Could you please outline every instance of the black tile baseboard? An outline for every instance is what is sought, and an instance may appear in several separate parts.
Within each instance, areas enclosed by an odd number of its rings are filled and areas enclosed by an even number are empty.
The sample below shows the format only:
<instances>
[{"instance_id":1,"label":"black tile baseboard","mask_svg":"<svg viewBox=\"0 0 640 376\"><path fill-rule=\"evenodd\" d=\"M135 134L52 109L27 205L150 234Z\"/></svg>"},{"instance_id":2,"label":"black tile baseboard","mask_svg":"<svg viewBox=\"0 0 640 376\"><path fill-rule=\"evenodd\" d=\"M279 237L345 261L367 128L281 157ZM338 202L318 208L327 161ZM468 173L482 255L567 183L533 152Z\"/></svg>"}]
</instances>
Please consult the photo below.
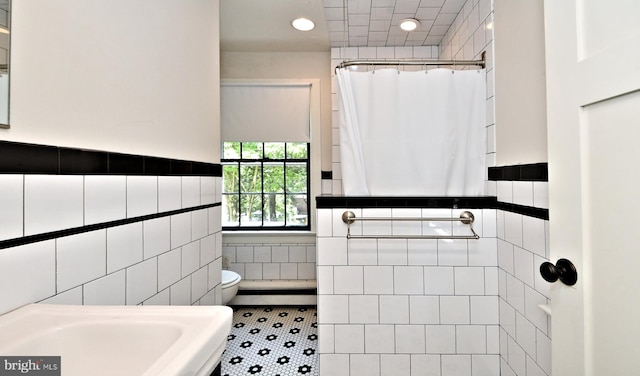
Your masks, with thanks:
<instances>
[{"instance_id":1,"label":"black tile baseboard","mask_svg":"<svg viewBox=\"0 0 640 376\"><path fill-rule=\"evenodd\" d=\"M240 295L317 295L317 289L280 289L268 290L262 289L258 290L254 289L239 289L237 294Z\"/></svg>"},{"instance_id":2,"label":"black tile baseboard","mask_svg":"<svg viewBox=\"0 0 640 376\"><path fill-rule=\"evenodd\" d=\"M95 174L142 175L150 175L161 176L165 175L196 176L222 176L222 166L219 164L137 155L98 151L4 141L0 141L0 174L74 174L91 175Z\"/></svg>"}]
</instances>

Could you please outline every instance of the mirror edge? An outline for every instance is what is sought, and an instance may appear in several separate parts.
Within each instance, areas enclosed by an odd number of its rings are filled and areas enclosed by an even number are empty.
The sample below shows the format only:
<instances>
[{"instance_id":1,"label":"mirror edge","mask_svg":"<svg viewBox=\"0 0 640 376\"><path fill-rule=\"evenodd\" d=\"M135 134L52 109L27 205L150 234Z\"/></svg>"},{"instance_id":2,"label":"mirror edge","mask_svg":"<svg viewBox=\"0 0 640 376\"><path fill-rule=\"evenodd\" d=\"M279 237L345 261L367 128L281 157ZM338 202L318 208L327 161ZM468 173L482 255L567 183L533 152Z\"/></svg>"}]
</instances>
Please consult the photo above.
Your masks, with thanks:
<instances>
[{"instance_id":1,"label":"mirror edge","mask_svg":"<svg viewBox=\"0 0 640 376\"><path fill-rule=\"evenodd\" d=\"M11 121L10 120L10 96L11 80L10 76L11 56L11 43L12 39L10 34L11 28L12 19L11 14L11 0L6 0L8 5L7 14L7 29L9 30L7 58L6 71L7 76L8 74L7 91L7 124L0 123L0 129L9 129Z\"/></svg>"}]
</instances>

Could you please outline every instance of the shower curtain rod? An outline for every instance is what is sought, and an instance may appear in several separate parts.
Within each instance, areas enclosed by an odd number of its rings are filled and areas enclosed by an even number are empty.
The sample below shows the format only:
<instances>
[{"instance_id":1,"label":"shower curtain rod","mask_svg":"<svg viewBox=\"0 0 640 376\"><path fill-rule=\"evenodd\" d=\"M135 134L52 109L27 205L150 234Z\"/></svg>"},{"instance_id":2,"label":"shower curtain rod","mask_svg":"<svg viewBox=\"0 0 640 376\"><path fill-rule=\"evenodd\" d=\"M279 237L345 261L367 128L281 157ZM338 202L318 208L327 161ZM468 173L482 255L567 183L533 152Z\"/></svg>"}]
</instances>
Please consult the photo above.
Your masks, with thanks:
<instances>
[{"instance_id":1,"label":"shower curtain rod","mask_svg":"<svg viewBox=\"0 0 640 376\"><path fill-rule=\"evenodd\" d=\"M436 65L467 66L479 66L484 69L486 65L486 51L482 51L480 60L447 60L425 59L373 59L351 60L346 60L340 63L335 69L344 68L350 66L366 65L375 66L386 66L415 65L419 66Z\"/></svg>"}]
</instances>

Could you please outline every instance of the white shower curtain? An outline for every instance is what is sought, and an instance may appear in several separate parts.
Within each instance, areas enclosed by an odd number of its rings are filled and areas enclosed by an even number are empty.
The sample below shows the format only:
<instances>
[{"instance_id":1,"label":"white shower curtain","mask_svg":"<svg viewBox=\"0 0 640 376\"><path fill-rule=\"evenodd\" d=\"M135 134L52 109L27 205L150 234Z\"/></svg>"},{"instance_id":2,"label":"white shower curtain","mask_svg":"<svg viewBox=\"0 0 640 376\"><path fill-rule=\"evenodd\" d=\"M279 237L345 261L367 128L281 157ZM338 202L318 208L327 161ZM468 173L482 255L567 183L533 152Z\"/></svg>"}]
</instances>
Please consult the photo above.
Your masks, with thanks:
<instances>
[{"instance_id":1,"label":"white shower curtain","mask_svg":"<svg viewBox=\"0 0 640 376\"><path fill-rule=\"evenodd\" d=\"M343 189L345 195L384 196L475 196L484 194L486 121L486 89L485 70L455 71L444 69L414 72L400 72L394 69L376 70L372 72L356 72L338 68L337 74L341 106L340 143Z\"/></svg>"}]
</instances>

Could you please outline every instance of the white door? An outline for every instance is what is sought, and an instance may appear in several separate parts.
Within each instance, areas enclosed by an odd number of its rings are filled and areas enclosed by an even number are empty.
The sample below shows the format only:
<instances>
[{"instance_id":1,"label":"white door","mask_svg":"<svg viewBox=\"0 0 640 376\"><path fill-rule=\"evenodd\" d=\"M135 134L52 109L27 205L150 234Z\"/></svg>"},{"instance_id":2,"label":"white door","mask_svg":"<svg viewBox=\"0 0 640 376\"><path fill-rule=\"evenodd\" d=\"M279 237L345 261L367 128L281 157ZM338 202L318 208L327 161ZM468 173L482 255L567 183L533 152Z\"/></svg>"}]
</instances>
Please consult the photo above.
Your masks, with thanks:
<instances>
[{"instance_id":1,"label":"white door","mask_svg":"<svg viewBox=\"0 0 640 376\"><path fill-rule=\"evenodd\" d=\"M640 0L544 0L546 52L549 156L550 231L551 262L564 257L574 263L578 272L577 284L570 287L558 281L551 286L553 376L582 375L597 376L640 375Z\"/></svg>"}]
</instances>

